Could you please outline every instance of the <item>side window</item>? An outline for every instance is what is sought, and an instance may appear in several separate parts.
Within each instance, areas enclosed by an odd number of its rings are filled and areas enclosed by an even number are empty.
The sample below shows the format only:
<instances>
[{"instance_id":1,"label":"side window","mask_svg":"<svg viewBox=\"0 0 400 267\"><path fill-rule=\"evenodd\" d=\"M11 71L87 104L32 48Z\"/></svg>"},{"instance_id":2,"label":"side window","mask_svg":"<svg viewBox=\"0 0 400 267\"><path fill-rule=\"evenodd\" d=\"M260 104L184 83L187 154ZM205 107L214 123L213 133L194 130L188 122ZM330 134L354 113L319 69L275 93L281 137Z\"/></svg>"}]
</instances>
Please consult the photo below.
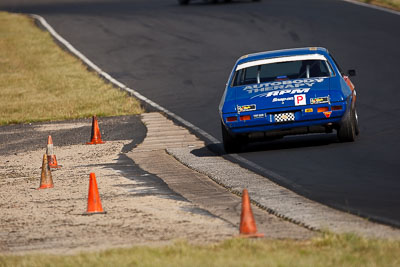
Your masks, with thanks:
<instances>
[{"instance_id":1,"label":"side window","mask_svg":"<svg viewBox=\"0 0 400 267\"><path fill-rule=\"evenodd\" d=\"M327 77L331 76L331 73L325 61L319 60L318 63L320 71L320 72L319 76L316 77Z\"/></svg>"},{"instance_id":2,"label":"side window","mask_svg":"<svg viewBox=\"0 0 400 267\"><path fill-rule=\"evenodd\" d=\"M343 74L344 73L340 66L332 55L333 54L329 54L330 58L331 57L335 64L341 74Z\"/></svg>"},{"instance_id":3,"label":"side window","mask_svg":"<svg viewBox=\"0 0 400 267\"><path fill-rule=\"evenodd\" d=\"M235 74L234 78L233 79L232 86L236 86L241 85L241 81L242 71L244 70L238 70L240 71L236 71Z\"/></svg>"},{"instance_id":4,"label":"side window","mask_svg":"<svg viewBox=\"0 0 400 267\"><path fill-rule=\"evenodd\" d=\"M233 85L234 86L239 86L244 84L244 77L245 69L240 69L242 70L236 71L234 80Z\"/></svg>"},{"instance_id":5,"label":"side window","mask_svg":"<svg viewBox=\"0 0 400 267\"><path fill-rule=\"evenodd\" d=\"M329 62L330 61L324 61L325 68L326 68L329 74L330 75L327 75L331 77L336 75L334 70Z\"/></svg>"},{"instance_id":6,"label":"side window","mask_svg":"<svg viewBox=\"0 0 400 267\"><path fill-rule=\"evenodd\" d=\"M237 86L249 84L253 84L257 83L258 67L259 66L254 66L248 68L242 69L236 72L233 84L233 86Z\"/></svg>"}]
</instances>

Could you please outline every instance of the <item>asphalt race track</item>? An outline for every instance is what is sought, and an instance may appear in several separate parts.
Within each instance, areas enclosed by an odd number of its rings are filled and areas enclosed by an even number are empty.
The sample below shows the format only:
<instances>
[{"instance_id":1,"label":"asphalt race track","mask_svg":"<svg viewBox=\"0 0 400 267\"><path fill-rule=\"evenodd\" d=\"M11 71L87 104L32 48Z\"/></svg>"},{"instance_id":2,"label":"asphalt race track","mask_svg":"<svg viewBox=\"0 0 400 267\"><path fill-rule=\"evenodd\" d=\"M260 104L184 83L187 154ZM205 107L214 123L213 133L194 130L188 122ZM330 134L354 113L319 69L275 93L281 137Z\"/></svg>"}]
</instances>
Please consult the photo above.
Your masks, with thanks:
<instances>
[{"instance_id":1,"label":"asphalt race track","mask_svg":"<svg viewBox=\"0 0 400 267\"><path fill-rule=\"evenodd\" d=\"M14 12L33 13L41 15L66 39L96 64L118 80L221 140L218 114L218 104L231 68L239 56L252 52L304 46L323 46L331 51L344 69L357 69L357 76L351 80L356 84L361 135L355 143L338 143L335 134L314 135L285 138L274 142L251 145L240 156L266 169L265 175L279 183L307 197L337 208L400 227L400 159L400 72L400 16L393 14L336 0L264 0L260 2L242 1L214 4L196 0L188 6L179 6L176 0L52 0L1 0L0 9Z\"/></svg>"}]
</instances>

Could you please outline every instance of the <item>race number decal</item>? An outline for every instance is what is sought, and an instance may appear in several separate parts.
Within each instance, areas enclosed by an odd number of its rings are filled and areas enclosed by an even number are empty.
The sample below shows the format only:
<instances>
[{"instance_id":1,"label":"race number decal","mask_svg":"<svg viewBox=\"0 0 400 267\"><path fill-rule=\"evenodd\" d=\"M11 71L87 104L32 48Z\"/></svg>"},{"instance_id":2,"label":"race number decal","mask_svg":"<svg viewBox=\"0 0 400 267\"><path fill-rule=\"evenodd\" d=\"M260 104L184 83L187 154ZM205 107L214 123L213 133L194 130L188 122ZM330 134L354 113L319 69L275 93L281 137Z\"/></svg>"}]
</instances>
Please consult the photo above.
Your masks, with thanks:
<instances>
[{"instance_id":1,"label":"race number decal","mask_svg":"<svg viewBox=\"0 0 400 267\"><path fill-rule=\"evenodd\" d=\"M295 106L304 105L306 105L306 96L305 94L301 94L299 95L295 95L294 98L295 102Z\"/></svg>"}]
</instances>

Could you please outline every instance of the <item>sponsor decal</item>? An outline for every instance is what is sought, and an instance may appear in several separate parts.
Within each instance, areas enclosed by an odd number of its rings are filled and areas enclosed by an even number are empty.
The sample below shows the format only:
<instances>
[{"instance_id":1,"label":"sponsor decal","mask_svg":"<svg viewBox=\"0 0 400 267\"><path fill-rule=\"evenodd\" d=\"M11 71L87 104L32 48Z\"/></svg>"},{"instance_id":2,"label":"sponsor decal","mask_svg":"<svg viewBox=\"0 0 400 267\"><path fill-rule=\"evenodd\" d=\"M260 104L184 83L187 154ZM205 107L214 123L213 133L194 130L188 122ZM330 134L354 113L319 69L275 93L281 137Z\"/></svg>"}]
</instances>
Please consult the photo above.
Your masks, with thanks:
<instances>
[{"instance_id":1,"label":"sponsor decal","mask_svg":"<svg viewBox=\"0 0 400 267\"><path fill-rule=\"evenodd\" d=\"M320 97L314 98L310 98L310 104L315 104L330 103L330 99L328 95L327 97Z\"/></svg>"},{"instance_id":2,"label":"sponsor decal","mask_svg":"<svg viewBox=\"0 0 400 267\"><path fill-rule=\"evenodd\" d=\"M295 119L294 113L280 113L278 114L274 114L275 123L276 122L278 123L281 122L294 121Z\"/></svg>"},{"instance_id":3,"label":"sponsor decal","mask_svg":"<svg viewBox=\"0 0 400 267\"><path fill-rule=\"evenodd\" d=\"M311 87L316 83L320 83L324 81L324 78L311 78L307 79L287 80L276 81L258 84L250 85L244 87L243 90L248 92L249 94L262 92L274 90L287 90L305 87Z\"/></svg>"},{"instance_id":4,"label":"sponsor decal","mask_svg":"<svg viewBox=\"0 0 400 267\"><path fill-rule=\"evenodd\" d=\"M253 117L255 119L265 118L265 114L254 114Z\"/></svg>"},{"instance_id":5,"label":"sponsor decal","mask_svg":"<svg viewBox=\"0 0 400 267\"><path fill-rule=\"evenodd\" d=\"M306 105L306 95L304 94L300 94L302 95L296 95L294 96L295 100L295 106L304 105Z\"/></svg>"},{"instance_id":6,"label":"sponsor decal","mask_svg":"<svg viewBox=\"0 0 400 267\"><path fill-rule=\"evenodd\" d=\"M298 89L292 89L286 90L272 91L265 93L260 94L252 97L250 99L261 97L265 97L267 98L273 96L279 96L287 94L292 94L292 95L305 93L309 92L310 88L300 88Z\"/></svg>"},{"instance_id":7,"label":"sponsor decal","mask_svg":"<svg viewBox=\"0 0 400 267\"><path fill-rule=\"evenodd\" d=\"M305 108L305 113L309 113L313 112L313 108L307 108L306 110Z\"/></svg>"},{"instance_id":8,"label":"sponsor decal","mask_svg":"<svg viewBox=\"0 0 400 267\"><path fill-rule=\"evenodd\" d=\"M293 101L294 99L294 97L287 97L285 98L273 98L272 102L280 102L284 103L284 101Z\"/></svg>"},{"instance_id":9,"label":"sponsor decal","mask_svg":"<svg viewBox=\"0 0 400 267\"><path fill-rule=\"evenodd\" d=\"M252 111L256 110L256 105L254 104L249 105L237 106L237 109L239 113L243 112Z\"/></svg>"},{"instance_id":10,"label":"sponsor decal","mask_svg":"<svg viewBox=\"0 0 400 267\"><path fill-rule=\"evenodd\" d=\"M323 112L326 118L330 118L332 111L325 111L327 112Z\"/></svg>"}]
</instances>

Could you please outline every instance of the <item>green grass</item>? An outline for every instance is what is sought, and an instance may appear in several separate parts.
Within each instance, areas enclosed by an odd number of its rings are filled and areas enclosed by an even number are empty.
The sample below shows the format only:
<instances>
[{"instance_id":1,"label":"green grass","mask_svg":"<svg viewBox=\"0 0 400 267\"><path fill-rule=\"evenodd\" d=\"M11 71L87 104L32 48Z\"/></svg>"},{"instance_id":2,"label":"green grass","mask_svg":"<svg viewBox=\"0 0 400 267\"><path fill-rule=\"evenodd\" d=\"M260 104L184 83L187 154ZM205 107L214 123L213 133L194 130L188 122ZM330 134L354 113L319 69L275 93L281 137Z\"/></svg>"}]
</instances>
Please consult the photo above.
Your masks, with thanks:
<instances>
[{"instance_id":1,"label":"green grass","mask_svg":"<svg viewBox=\"0 0 400 267\"><path fill-rule=\"evenodd\" d=\"M393 9L399 11L400 11L400 0L358 0L361 2L372 4L388 8Z\"/></svg>"},{"instance_id":2,"label":"green grass","mask_svg":"<svg viewBox=\"0 0 400 267\"><path fill-rule=\"evenodd\" d=\"M400 241L369 240L352 235L337 235L328 233L309 241L271 240L257 240L233 239L214 245L200 246L190 245L185 242L178 242L173 245L161 247L135 247L127 249L116 249L93 253L86 253L65 256L55 255L33 254L22 256L0 256L0 266L127 266L308 266L367 266L400 266Z\"/></svg>"},{"instance_id":3,"label":"green grass","mask_svg":"<svg viewBox=\"0 0 400 267\"><path fill-rule=\"evenodd\" d=\"M60 120L87 117L94 115L103 116L111 116L131 114L138 114L142 112L139 102L125 93L111 86L93 72L87 70L86 66L76 58L60 48L53 40L49 33L43 31L36 27L32 19L22 15L0 12L0 125L15 123L23 123L37 121Z\"/></svg>"}]
</instances>

